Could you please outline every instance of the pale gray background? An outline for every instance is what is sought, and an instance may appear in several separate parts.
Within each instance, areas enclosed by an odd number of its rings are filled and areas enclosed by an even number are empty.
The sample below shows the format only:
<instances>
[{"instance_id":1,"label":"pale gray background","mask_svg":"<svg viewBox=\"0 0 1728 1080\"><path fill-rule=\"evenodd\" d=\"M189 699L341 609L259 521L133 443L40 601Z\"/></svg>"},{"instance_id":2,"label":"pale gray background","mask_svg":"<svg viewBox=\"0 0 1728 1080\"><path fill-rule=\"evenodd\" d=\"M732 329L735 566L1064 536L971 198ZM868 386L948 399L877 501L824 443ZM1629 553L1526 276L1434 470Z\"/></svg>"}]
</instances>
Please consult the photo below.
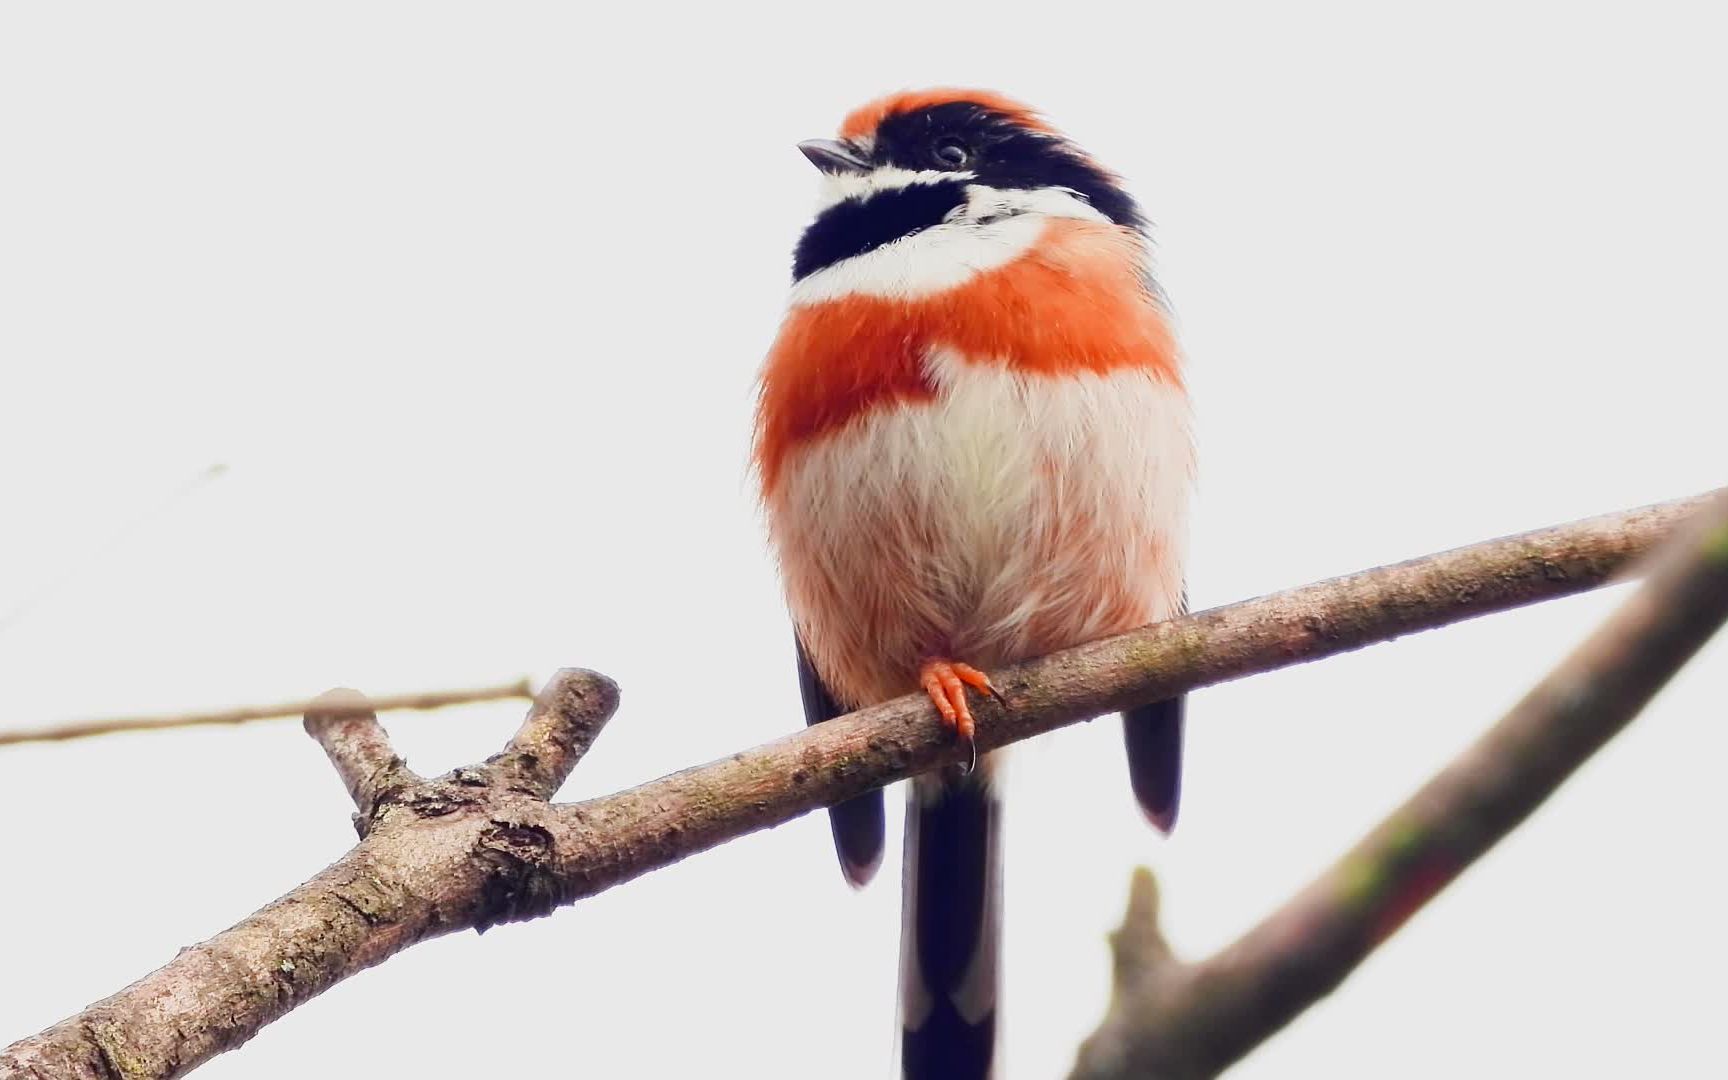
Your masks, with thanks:
<instances>
[{"instance_id":1,"label":"pale gray background","mask_svg":"<svg viewBox=\"0 0 1728 1080\"><path fill-rule=\"evenodd\" d=\"M1157 223L1161 267L1190 354L1203 458L1191 593L1200 607L1508 532L1720 485L1728 203L1717 4L812 4L770 8L346 3L4 5L0 20L0 613L49 592L0 636L0 724L277 699L345 683L383 694L590 665L622 682L625 706L565 795L600 794L798 727L789 638L744 472L753 372L773 333L815 178L793 147L879 91L932 83L984 84L1030 99L1128 178ZM740 1074L881 1077L890 1065L898 862L860 896L843 888L818 816L695 859L543 921L425 944L311 1003L201 1074L213 1077ZM1719 644L1545 811L1236 1076L1722 1076L1724 659ZM1104 1006L1107 950L1132 864L1152 863L1166 885L1168 933L1190 955L1219 947L1293 890L1507 705L1619 598L1611 593L1510 615L1194 696L1188 804L1177 839L1158 841L1133 812L1111 722L1063 733L1017 754L1011 776L1007 1055L1014 1080L1058 1074ZM117 988L317 871L352 840L340 784L296 724L0 750L0 1043L33 1031ZM389 719L414 765L433 772L493 751L521 713L505 705ZM218 461L230 473L173 502L169 496Z\"/></svg>"}]
</instances>

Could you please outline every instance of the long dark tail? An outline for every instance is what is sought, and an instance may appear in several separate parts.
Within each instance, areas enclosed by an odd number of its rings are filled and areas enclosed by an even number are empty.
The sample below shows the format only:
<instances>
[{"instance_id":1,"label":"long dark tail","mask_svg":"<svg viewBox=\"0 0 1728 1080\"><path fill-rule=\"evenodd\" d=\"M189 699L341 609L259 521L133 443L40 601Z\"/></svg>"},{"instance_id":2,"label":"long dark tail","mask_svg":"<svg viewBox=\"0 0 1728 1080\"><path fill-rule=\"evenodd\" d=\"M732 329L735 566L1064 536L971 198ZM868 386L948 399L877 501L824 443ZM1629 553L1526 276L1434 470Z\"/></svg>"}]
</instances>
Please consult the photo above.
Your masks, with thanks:
<instances>
[{"instance_id":1,"label":"long dark tail","mask_svg":"<svg viewBox=\"0 0 1728 1080\"><path fill-rule=\"evenodd\" d=\"M974 1080L990 1076L996 1047L1001 905L1000 809L985 760L969 777L952 770L910 784L906 831L901 970L902 1056L904 1075L909 1080Z\"/></svg>"}]
</instances>

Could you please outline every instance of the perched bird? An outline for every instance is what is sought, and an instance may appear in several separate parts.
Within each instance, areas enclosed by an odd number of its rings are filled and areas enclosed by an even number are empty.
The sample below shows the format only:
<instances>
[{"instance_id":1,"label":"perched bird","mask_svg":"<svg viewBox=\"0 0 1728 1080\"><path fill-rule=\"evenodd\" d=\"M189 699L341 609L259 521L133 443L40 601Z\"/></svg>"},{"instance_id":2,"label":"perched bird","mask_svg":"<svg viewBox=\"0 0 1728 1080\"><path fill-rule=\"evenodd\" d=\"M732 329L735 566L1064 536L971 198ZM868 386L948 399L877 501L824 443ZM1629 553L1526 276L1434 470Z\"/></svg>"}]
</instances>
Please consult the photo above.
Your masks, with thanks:
<instances>
[{"instance_id":1,"label":"perched bird","mask_svg":"<svg viewBox=\"0 0 1728 1080\"><path fill-rule=\"evenodd\" d=\"M798 147L823 175L818 212L796 245L790 307L761 374L754 454L765 512L796 633L799 676L808 723L921 690L959 739L971 740L975 726L968 691L993 693L989 670L1179 614L1184 601L1185 524L1193 454L1178 351L1150 266L1145 221L1118 179L1029 108L992 92L943 89L893 94L850 113L835 140L809 140ZM907 814L902 952L902 1060L906 1076L956 1080L989 1075L995 1050L1000 904L1000 822L990 754L972 768L954 767L914 781ZM1180 699L1129 711L1124 718L1131 787L1152 823L1168 832L1177 817L1183 706ZM862 886L878 867L884 844L882 795L878 791L831 809L833 835L846 879Z\"/></svg>"}]
</instances>

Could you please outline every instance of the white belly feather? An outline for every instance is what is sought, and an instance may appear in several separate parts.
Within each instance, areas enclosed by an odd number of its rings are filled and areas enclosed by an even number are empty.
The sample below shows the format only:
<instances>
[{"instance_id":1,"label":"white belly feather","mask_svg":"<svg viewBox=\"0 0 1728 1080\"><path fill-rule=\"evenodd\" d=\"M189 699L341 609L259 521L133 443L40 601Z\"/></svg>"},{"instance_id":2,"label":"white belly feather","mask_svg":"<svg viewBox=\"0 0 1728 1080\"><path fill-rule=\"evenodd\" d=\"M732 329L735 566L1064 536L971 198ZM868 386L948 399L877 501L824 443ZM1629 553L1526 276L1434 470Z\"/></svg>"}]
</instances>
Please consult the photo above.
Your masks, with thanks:
<instances>
[{"instance_id":1,"label":"white belly feather","mask_svg":"<svg viewBox=\"0 0 1728 1080\"><path fill-rule=\"evenodd\" d=\"M989 668L1172 616L1182 603L1182 566L1192 454L1185 394L1140 369L1047 378L937 352L926 363L938 399L880 410L788 456L776 527L788 595L802 639L838 696L856 705L912 691L919 662L935 654Z\"/></svg>"}]
</instances>

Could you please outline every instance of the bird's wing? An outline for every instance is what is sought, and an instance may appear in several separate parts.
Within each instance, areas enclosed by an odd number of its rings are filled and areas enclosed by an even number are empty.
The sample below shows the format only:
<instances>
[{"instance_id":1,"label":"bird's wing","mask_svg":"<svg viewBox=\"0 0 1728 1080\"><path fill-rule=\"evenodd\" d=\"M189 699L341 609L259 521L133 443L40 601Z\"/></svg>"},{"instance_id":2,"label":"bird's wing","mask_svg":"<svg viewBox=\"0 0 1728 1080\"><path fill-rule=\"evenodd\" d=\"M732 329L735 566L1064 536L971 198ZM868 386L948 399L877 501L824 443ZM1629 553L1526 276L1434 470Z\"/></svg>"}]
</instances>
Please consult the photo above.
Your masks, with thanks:
<instances>
[{"instance_id":1,"label":"bird's wing","mask_svg":"<svg viewBox=\"0 0 1728 1080\"><path fill-rule=\"evenodd\" d=\"M884 795L879 788L831 807L829 813L834 842L844 876L852 886L861 887L871 879L880 865L885 843ZM797 663L799 684L807 725L813 725L846 713L822 682L800 640L797 647Z\"/></svg>"}]
</instances>

